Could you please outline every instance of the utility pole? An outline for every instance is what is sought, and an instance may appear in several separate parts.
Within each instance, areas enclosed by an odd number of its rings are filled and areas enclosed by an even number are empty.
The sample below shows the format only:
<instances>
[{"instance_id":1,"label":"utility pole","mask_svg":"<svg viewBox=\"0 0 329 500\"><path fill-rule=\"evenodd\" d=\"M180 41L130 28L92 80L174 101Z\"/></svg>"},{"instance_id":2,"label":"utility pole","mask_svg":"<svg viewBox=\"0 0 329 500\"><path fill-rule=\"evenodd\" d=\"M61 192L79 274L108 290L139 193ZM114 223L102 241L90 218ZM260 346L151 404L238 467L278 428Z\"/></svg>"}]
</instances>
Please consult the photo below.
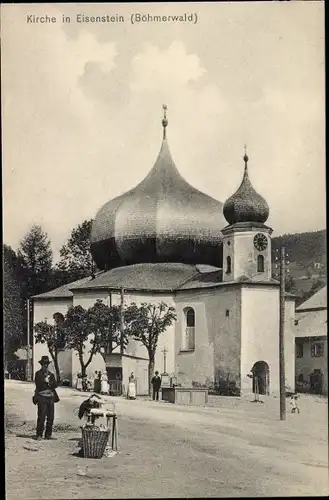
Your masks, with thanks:
<instances>
[{"instance_id":1,"label":"utility pole","mask_svg":"<svg viewBox=\"0 0 329 500\"><path fill-rule=\"evenodd\" d=\"M124 352L123 338L124 340L124 310L123 312L124 304L124 290L122 287L120 291L120 296L121 300L120 303L121 307L120 308L120 352L122 356Z\"/></svg>"},{"instance_id":2,"label":"utility pole","mask_svg":"<svg viewBox=\"0 0 329 500\"><path fill-rule=\"evenodd\" d=\"M26 377L28 382L30 382L32 378L31 371L31 356L30 339L31 319L30 305L30 301L31 300L27 299L27 305L26 303L27 309L27 364Z\"/></svg>"},{"instance_id":3,"label":"utility pole","mask_svg":"<svg viewBox=\"0 0 329 500\"><path fill-rule=\"evenodd\" d=\"M281 246L280 259L280 308L279 331L279 362L280 384L280 420L286 420L286 401L285 378L285 368L284 345L284 333L285 311L285 248Z\"/></svg>"},{"instance_id":4,"label":"utility pole","mask_svg":"<svg viewBox=\"0 0 329 500\"><path fill-rule=\"evenodd\" d=\"M112 354L113 348L112 329L112 323L110 320L109 329L109 341L106 347L106 354ZM111 309L112 307L112 294L110 289L109 292L109 297L108 304Z\"/></svg>"}]
</instances>

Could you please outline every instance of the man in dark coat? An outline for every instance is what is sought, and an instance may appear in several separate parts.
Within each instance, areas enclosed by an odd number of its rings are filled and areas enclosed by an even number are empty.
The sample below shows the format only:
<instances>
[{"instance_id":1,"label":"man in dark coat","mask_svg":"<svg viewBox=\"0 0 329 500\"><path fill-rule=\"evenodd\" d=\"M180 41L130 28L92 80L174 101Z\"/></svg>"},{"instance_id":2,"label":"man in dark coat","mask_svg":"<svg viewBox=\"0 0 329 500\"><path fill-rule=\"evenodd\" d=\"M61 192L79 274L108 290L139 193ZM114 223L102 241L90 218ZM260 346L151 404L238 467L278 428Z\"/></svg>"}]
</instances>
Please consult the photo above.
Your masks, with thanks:
<instances>
[{"instance_id":1,"label":"man in dark coat","mask_svg":"<svg viewBox=\"0 0 329 500\"><path fill-rule=\"evenodd\" d=\"M46 420L45 439L52 439L52 435L54 416L54 403L58 402L59 398L56 391L58 385L54 375L48 370L50 362L48 356L43 356L39 362L41 365L41 369L35 373L35 393L33 399L34 404L37 404L38 410L37 427L36 436L37 440L42 439Z\"/></svg>"},{"instance_id":2,"label":"man in dark coat","mask_svg":"<svg viewBox=\"0 0 329 500\"><path fill-rule=\"evenodd\" d=\"M159 392L161 385L161 378L158 371L156 371L154 376L152 377L151 382L153 389L153 400L159 400Z\"/></svg>"}]
</instances>

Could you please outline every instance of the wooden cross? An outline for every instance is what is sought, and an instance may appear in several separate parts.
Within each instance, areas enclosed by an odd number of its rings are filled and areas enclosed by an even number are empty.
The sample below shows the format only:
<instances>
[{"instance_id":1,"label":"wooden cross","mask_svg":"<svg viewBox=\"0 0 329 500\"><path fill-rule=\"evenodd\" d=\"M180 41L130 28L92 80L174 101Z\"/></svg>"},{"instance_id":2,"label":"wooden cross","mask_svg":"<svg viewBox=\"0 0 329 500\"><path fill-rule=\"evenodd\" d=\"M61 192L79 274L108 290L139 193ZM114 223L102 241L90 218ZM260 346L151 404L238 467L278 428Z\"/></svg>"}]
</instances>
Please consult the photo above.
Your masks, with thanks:
<instances>
[{"instance_id":1,"label":"wooden cross","mask_svg":"<svg viewBox=\"0 0 329 500\"><path fill-rule=\"evenodd\" d=\"M162 350L164 357L164 371L165 375L167 373L166 370L166 359L168 350L167 350L165 346L163 350Z\"/></svg>"}]
</instances>

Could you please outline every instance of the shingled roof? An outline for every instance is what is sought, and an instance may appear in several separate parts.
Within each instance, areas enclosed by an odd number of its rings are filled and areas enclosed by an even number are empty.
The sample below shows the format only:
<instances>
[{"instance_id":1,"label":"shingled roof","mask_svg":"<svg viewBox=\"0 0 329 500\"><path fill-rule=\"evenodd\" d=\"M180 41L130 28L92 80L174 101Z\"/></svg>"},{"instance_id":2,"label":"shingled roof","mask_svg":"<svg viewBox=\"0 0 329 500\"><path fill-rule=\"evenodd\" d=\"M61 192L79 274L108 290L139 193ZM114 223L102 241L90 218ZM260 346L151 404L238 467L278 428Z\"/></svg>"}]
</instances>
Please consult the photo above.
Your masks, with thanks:
<instances>
[{"instance_id":1,"label":"shingled roof","mask_svg":"<svg viewBox=\"0 0 329 500\"><path fill-rule=\"evenodd\" d=\"M268 286L269 284L279 286L278 282L274 280L266 281L260 281L257 279L250 279L243 276L239 279L233 282L222 282L222 270L213 266L203 265L197 265L178 263L143 263L126 266L118 267L108 271L103 271L97 274L94 278L88 277L62 286L58 288L34 297L38 299L72 298L74 291L101 290L118 290L123 288L127 291L153 292L168 293L189 290L202 289L241 284Z\"/></svg>"},{"instance_id":2,"label":"shingled roof","mask_svg":"<svg viewBox=\"0 0 329 500\"><path fill-rule=\"evenodd\" d=\"M31 298L36 299L48 299L65 298L69 298L73 297L73 293L69 289L74 285L78 285L83 283L87 283L92 279L90 276L85 278L63 285L62 286L44 293L37 295L36 295Z\"/></svg>"},{"instance_id":3,"label":"shingled roof","mask_svg":"<svg viewBox=\"0 0 329 500\"><path fill-rule=\"evenodd\" d=\"M298 322L295 328L295 337L312 337L327 336L328 325L327 324L327 310L314 310L301 313L298 316Z\"/></svg>"},{"instance_id":4,"label":"shingled roof","mask_svg":"<svg viewBox=\"0 0 329 500\"><path fill-rule=\"evenodd\" d=\"M120 289L121 287L127 290L170 292L175 290L196 275L201 274L197 267L198 266L178 263L145 263L119 267L99 274L96 278L88 282L73 284L70 288L71 290L98 289Z\"/></svg>"}]
</instances>

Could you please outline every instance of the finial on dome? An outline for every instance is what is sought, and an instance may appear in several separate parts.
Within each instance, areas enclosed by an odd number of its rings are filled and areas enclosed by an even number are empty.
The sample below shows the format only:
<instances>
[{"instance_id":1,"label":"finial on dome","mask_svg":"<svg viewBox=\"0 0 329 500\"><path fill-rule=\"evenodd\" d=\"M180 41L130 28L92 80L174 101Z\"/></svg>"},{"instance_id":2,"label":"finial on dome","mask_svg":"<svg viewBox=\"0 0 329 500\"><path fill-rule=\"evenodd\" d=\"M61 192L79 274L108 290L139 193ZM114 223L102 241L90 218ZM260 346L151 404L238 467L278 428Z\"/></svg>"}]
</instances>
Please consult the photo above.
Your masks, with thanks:
<instances>
[{"instance_id":1,"label":"finial on dome","mask_svg":"<svg viewBox=\"0 0 329 500\"><path fill-rule=\"evenodd\" d=\"M166 139L166 128L168 124L167 115L166 116L167 109L167 105L165 104L164 103L163 108L164 114L162 122L163 128L163 139Z\"/></svg>"},{"instance_id":2,"label":"finial on dome","mask_svg":"<svg viewBox=\"0 0 329 500\"><path fill-rule=\"evenodd\" d=\"M249 159L247 155L247 145L244 146L245 152L245 154L243 158L245 162L245 169L247 169L247 164Z\"/></svg>"}]
</instances>

